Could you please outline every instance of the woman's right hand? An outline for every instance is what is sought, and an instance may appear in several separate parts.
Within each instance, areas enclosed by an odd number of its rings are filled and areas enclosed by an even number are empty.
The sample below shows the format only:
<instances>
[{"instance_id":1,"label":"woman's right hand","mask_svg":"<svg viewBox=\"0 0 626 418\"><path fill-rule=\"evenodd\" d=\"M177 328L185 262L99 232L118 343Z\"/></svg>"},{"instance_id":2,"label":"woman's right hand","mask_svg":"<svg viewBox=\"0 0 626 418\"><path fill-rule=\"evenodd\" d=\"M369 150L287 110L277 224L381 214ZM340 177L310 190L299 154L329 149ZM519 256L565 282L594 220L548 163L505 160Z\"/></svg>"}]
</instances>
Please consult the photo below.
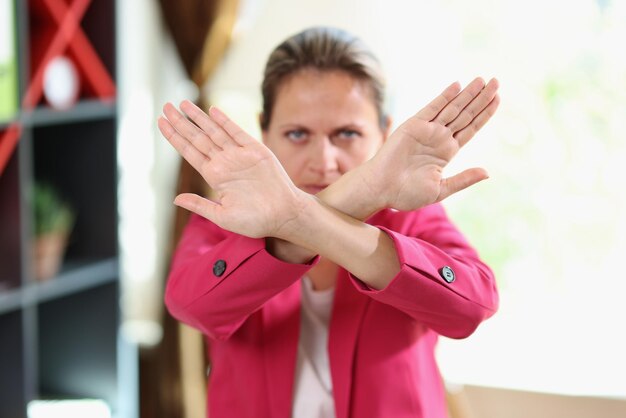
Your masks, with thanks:
<instances>
[{"instance_id":1,"label":"woman's right hand","mask_svg":"<svg viewBox=\"0 0 626 418\"><path fill-rule=\"evenodd\" d=\"M447 178L443 178L443 169L457 153L487 122L494 114L499 104L498 87L497 79L492 79L486 86L482 78L476 78L461 93L459 83L453 83L423 109L399 126L386 141L373 159L358 168L363 171L359 174L368 185L371 193L378 193L380 209L387 207L403 210L413 210L439 201L488 177L486 171L481 168L472 168Z\"/></svg>"},{"instance_id":2,"label":"woman's right hand","mask_svg":"<svg viewBox=\"0 0 626 418\"><path fill-rule=\"evenodd\" d=\"M189 101L184 101L180 108L195 121L199 123L200 129L185 118L172 104L168 103L163 107L165 117L159 118L158 125L162 133L174 147L199 173L215 193L215 202L186 192L176 197L175 204L205 217L224 229L254 238L267 237L281 237L289 223L298 216L302 205L306 203L307 195L294 185L273 153L265 146L241 130L235 135L228 134L216 121L226 122L226 116L214 108L210 110L211 118Z\"/></svg>"}]
</instances>

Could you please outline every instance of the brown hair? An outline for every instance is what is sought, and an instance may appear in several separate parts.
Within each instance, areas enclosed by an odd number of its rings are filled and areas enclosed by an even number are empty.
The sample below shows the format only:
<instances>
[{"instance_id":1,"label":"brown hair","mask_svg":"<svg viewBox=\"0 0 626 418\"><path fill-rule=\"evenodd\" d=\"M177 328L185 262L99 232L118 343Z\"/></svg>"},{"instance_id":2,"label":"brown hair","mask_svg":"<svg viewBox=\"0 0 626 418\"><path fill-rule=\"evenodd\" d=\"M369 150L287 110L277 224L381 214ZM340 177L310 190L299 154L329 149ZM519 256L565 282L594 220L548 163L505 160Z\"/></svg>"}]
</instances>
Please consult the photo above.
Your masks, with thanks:
<instances>
[{"instance_id":1,"label":"brown hair","mask_svg":"<svg viewBox=\"0 0 626 418\"><path fill-rule=\"evenodd\" d=\"M323 71L341 70L346 72L370 87L373 100L378 112L381 128L386 128L386 117L383 112L385 82L381 66L378 60L360 39L340 29L328 27L313 27L293 35L276 47L270 55L265 68L262 86L263 108L261 119L261 129L266 130L269 125L278 89L287 78L300 71L307 69Z\"/></svg>"}]
</instances>

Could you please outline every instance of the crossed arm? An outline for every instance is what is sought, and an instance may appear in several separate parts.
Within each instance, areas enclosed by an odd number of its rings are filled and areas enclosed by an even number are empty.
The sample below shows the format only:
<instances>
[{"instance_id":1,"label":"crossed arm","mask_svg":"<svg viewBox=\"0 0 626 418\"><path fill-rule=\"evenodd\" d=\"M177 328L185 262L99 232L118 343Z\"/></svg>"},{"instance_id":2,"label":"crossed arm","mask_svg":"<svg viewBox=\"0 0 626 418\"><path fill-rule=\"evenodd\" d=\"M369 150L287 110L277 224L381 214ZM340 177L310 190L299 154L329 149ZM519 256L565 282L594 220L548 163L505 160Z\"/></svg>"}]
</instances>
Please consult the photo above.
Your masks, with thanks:
<instances>
[{"instance_id":1,"label":"crossed arm","mask_svg":"<svg viewBox=\"0 0 626 418\"><path fill-rule=\"evenodd\" d=\"M216 193L216 201L189 194L178 195L174 203L210 220L222 228L254 238L265 237L268 251L278 258L295 263L305 262L318 254L340 265L373 289L383 289L401 269L393 242L385 232L362 221L370 215L384 208L404 210L416 209L439 201L486 178L486 172L479 168L472 168L445 179L442 174L443 169L456 154L494 114L500 101L497 95L498 84L495 79L486 84L478 77L461 91L458 83L452 84L428 105L397 128L373 159L349 172L316 196L309 195L295 186L269 149L247 134L218 109L211 108L208 115L189 102L182 102L181 109L197 125L191 124L171 103L164 106L165 117L159 118L159 129L177 150L202 176Z\"/></svg>"}]
</instances>

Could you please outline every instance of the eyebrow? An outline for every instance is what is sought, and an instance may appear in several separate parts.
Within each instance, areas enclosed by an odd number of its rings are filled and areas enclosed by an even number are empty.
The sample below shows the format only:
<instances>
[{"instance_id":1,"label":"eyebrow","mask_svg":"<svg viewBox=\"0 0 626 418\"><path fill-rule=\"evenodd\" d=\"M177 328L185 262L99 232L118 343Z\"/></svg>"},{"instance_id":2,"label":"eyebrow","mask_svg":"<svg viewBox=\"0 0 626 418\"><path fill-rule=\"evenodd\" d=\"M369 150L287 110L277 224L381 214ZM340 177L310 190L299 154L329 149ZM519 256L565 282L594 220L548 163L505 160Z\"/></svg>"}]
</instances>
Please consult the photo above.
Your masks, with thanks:
<instances>
[{"instance_id":1,"label":"eyebrow","mask_svg":"<svg viewBox=\"0 0 626 418\"><path fill-rule=\"evenodd\" d=\"M347 123L332 129L333 132L341 130L350 129L357 130L364 130L365 127L364 124L356 123ZM309 131L313 130L303 124L291 123L287 123L277 127L281 130L290 129L299 129Z\"/></svg>"}]
</instances>

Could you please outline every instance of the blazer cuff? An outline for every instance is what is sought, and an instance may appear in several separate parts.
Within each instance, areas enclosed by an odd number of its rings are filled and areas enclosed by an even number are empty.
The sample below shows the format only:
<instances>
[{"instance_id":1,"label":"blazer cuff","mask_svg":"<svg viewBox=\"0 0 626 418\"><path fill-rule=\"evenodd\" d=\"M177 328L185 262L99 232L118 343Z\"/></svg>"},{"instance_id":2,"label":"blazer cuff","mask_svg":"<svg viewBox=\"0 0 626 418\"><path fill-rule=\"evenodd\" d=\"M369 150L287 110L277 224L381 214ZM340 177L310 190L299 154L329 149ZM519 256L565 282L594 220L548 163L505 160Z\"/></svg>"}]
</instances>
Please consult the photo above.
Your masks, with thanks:
<instances>
[{"instance_id":1,"label":"blazer cuff","mask_svg":"<svg viewBox=\"0 0 626 418\"><path fill-rule=\"evenodd\" d=\"M444 285L448 285L438 275L436 269L430 271L432 264L432 260L429 260L423 250L419 248L419 244L415 242L415 238L405 236L397 232L380 225L375 225L390 237L395 247L400 266L400 270L388 284L383 289L375 289L371 287L352 274L349 274L351 280L359 292L372 296L386 293L397 287L399 281L401 282L408 272L418 271L428 276L436 281L440 281ZM410 253L410 263L407 262L407 253Z\"/></svg>"}]
</instances>

